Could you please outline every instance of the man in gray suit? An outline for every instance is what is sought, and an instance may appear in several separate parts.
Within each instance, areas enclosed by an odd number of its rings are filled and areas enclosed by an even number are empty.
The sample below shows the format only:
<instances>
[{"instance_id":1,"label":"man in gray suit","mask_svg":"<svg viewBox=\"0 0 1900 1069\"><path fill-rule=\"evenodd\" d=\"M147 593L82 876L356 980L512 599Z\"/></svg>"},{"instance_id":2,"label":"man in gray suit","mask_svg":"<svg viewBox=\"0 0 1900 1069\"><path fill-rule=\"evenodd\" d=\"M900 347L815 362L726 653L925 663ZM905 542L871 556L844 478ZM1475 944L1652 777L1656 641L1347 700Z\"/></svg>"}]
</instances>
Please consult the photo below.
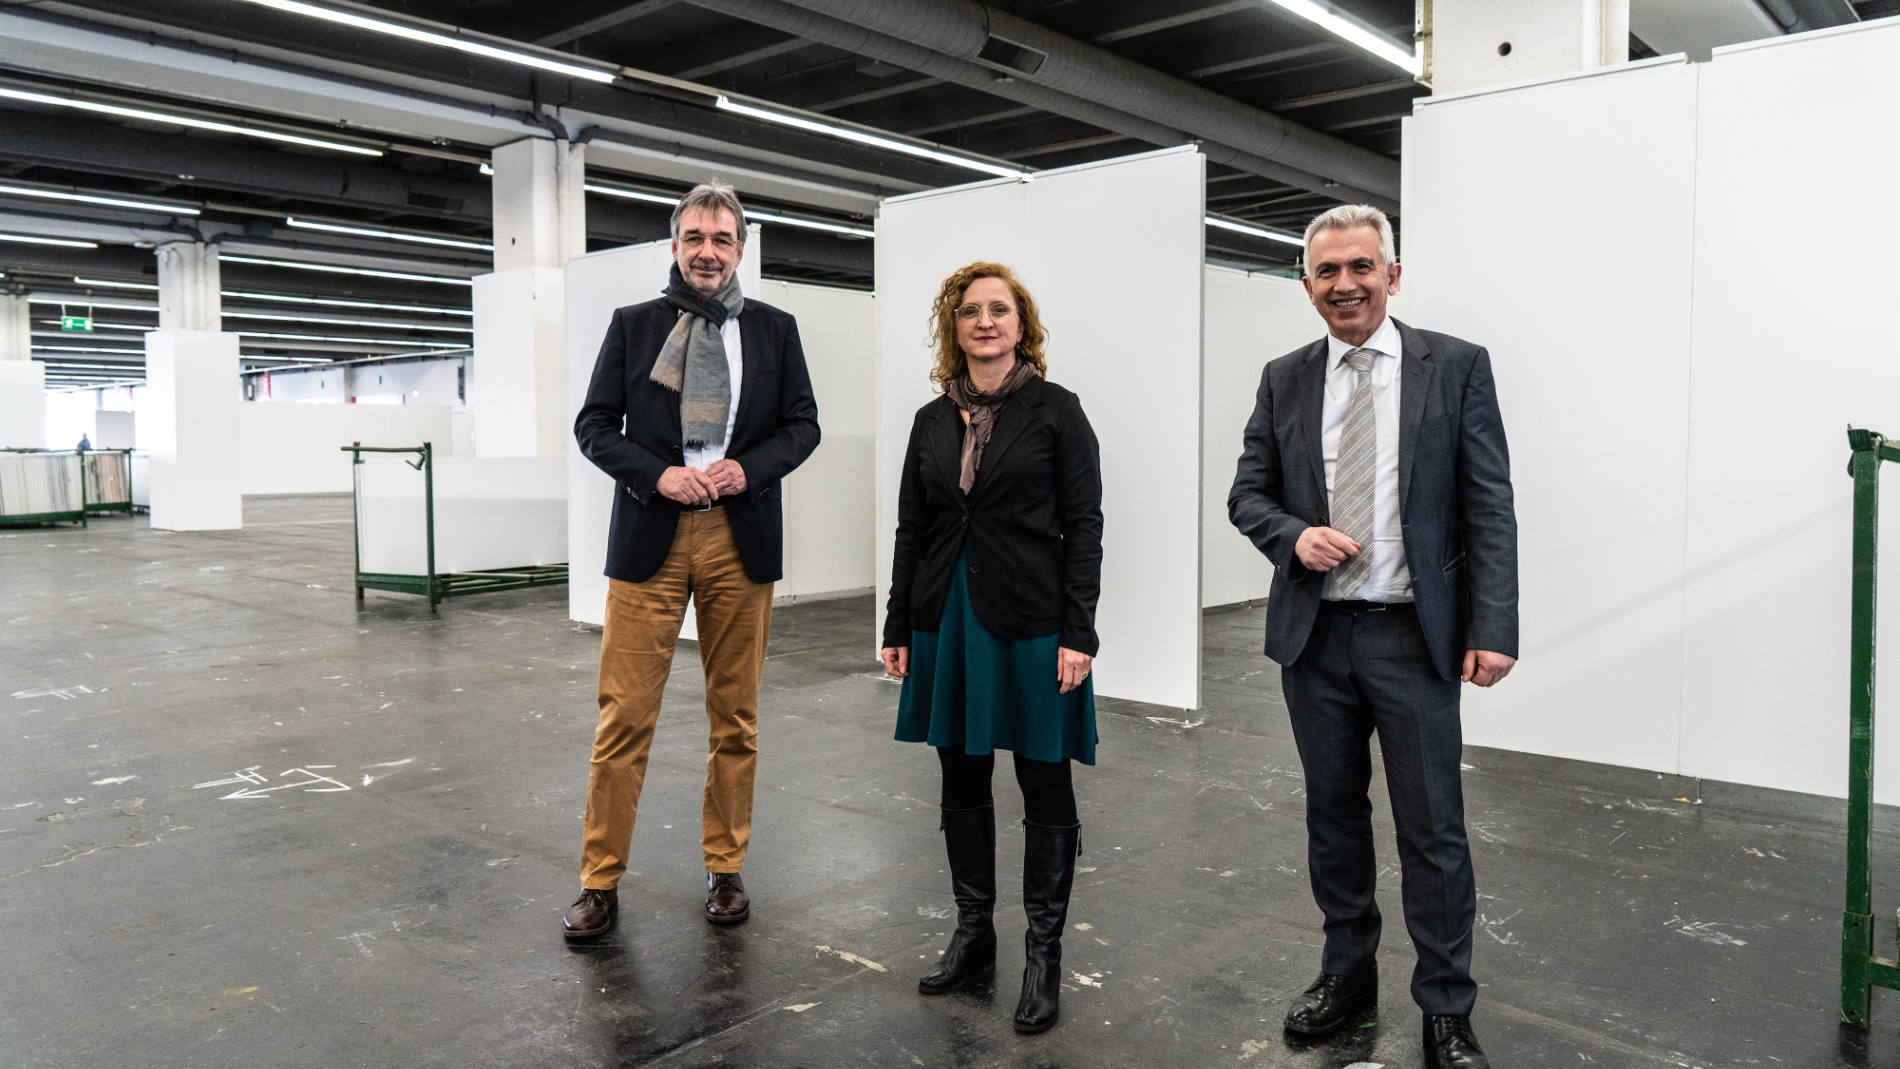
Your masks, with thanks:
<instances>
[{"instance_id":1,"label":"man in gray suit","mask_svg":"<svg viewBox=\"0 0 1900 1069\"><path fill-rule=\"evenodd\" d=\"M1398 839L1405 916L1418 956L1410 991L1424 1014L1425 1065L1447 1069L1489 1069L1469 1021L1477 989L1469 973L1476 891L1462 814L1460 682L1489 687L1509 674L1517 653L1516 529L1506 441L1487 353L1481 346L1400 323L1385 314L1400 277L1389 221L1377 208L1349 204L1321 214L1306 229L1306 290L1330 336L1267 364L1228 501L1230 519L1274 565L1264 652L1277 662L1306 781L1310 879L1326 934L1320 976L1289 1008L1284 1027L1299 1036L1329 1035L1376 1006L1379 926L1369 797L1371 732L1379 736Z\"/></svg>"}]
</instances>

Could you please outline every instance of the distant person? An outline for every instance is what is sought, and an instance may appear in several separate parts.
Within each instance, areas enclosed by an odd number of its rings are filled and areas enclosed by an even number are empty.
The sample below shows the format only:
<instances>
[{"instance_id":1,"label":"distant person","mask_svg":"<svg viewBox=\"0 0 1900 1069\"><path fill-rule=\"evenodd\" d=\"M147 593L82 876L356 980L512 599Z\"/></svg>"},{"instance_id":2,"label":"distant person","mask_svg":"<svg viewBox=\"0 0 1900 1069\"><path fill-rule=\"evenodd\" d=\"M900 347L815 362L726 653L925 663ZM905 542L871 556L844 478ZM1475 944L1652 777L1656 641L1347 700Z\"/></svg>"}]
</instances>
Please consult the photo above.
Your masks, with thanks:
<instances>
[{"instance_id":1,"label":"distant person","mask_svg":"<svg viewBox=\"0 0 1900 1069\"><path fill-rule=\"evenodd\" d=\"M1385 313L1400 276L1389 221L1377 208L1347 204L1319 215L1305 230L1306 288L1329 336L1266 364L1228 500L1229 516L1276 568L1267 608L1265 654L1282 665L1282 687L1305 776L1310 882L1325 923L1321 974L1285 1014L1285 1030L1305 1037L1334 1033L1377 1004L1376 950L1381 934L1371 816L1369 738L1377 731L1397 833L1404 914L1417 955L1410 993L1424 1014L1425 1064L1433 1069L1489 1069L1469 1020L1477 993L1470 971L1476 896L1462 801L1460 682L1488 688L1511 672L1518 648L1517 536L1507 446L1487 352L1475 344L1401 324Z\"/></svg>"},{"instance_id":2,"label":"distant person","mask_svg":"<svg viewBox=\"0 0 1900 1069\"><path fill-rule=\"evenodd\" d=\"M92 445L87 434L83 433L76 447L78 451L87 451L92 449Z\"/></svg>"},{"instance_id":3,"label":"distant person","mask_svg":"<svg viewBox=\"0 0 1900 1069\"><path fill-rule=\"evenodd\" d=\"M564 935L576 942L611 932L657 718L689 597L694 606L709 728L702 824L706 921L732 925L748 918L750 901L740 876L750 837L756 763L760 680L769 635L774 583L782 574L781 481L813 452L820 439L815 400L795 320L777 308L743 296L736 276L747 234L743 209L731 186L707 183L687 192L671 214L673 267L662 297L615 311L574 427L581 453L616 481L605 572L609 579L599 673L599 718L591 761L581 858L581 895L563 916Z\"/></svg>"},{"instance_id":4,"label":"distant person","mask_svg":"<svg viewBox=\"0 0 1900 1069\"><path fill-rule=\"evenodd\" d=\"M943 282L931 316L937 352L931 379L944 393L917 411L901 470L897 527L881 659L887 673L904 679L895 737L935 746L942 770L940 810L959 921L936 970L918 982L926 996L957 990L986 979L994 970L995 834L991 789L994 749L1010 749L1024 802L1023 904L1027 916L1026 967L1013 1027L1024 1033L1044 1032L1056 1022L1061 981L1061 945L1079 846L1079 824L1069 761L1093 764L1097 733L1090 672L1098 644L1094 623L1102 555L1102 487L1097 440L1075 394L1045 380L1044 332L1031 296L1006 266L979 262L960 269Z\"/></svg>"}]
</instances>

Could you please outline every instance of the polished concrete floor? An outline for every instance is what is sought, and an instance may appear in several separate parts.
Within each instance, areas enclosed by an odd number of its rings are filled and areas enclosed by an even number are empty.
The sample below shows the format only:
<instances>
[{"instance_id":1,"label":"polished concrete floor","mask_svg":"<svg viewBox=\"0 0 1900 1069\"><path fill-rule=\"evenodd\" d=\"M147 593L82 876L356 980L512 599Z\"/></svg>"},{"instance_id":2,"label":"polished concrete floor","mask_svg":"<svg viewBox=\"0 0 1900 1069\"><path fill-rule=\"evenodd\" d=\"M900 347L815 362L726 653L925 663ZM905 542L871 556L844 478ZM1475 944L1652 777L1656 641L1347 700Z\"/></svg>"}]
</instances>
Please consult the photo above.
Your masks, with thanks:
<instances>
[{"instance_id":1,"label":"polished concrete floor","mask_svg":"<svg viewBox=\"0 0 1900 1069\"><path fill-rule=\"evenodd\" d=\"M1419 1050L1395 868L1388 864L1382 1014L1329 1044L1291 1046L1278 1025L1285 1004L1317 971L1317 917L1305 885L1301 779L1272 668L1257 654L1261 609L1209 614L1204 708L1192 713L1104 701L1099 766L1077 770L1085 849L1067 938L1062 1023L1039 1038L1011 1031L1021 940L1007 935L994 993L924 1000L913 987L944 941L951 913L935 822L935 764L927 749L889 741L896 687L875 672L868 596L781 607L767 666L749 923L726 930L703 923L697 829L704 726L695 650L682 647L653 757L617 934L595 948L573 951L559 938L559 916L573 896L599 635L567 622L564 587L468 597L430 615L421 599L371 592L360 608L351 596L348 498L251 498L239 533L153 532L142 517L0 534L0 1066L1418 1066ZM1475 1023L1497 1066L1889 1066L1900 1064L1900 993L1878 992L1869 1033L1837 1025L1843 807L1839 802L1473 748L1467 753L1469 819L1482 899L1474 967L1483 986ZM998 772L1003 887L1013 886L1020 846L1013 782ZM1900 864L1877 874L1877 914L1900 903ZM1900 831L1881 813L1876 853L1900 862ZM1006 889L998 916L1012 933L1021 917Z\"/></svg>"}]
</instances>

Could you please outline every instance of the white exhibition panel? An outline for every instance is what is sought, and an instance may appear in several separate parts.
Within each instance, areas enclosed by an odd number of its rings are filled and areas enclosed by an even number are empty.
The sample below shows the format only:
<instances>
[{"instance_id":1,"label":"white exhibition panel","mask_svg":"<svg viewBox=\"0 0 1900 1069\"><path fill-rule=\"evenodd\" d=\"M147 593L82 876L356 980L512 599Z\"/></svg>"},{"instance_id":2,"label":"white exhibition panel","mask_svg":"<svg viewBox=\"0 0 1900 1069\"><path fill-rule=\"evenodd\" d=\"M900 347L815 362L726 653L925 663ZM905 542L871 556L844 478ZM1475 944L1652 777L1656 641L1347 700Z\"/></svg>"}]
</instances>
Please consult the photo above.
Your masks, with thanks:
<instances>
[{"instance_id":1,"label":"white exhibition panel","mask_svg":"<svg viewBox=\"0 0 1900 1069\"><path fill-rule=\"evenodd\" d=\"M1265 364L1323 336L1326 327L1298 280L1211 266L1205 269L1204 448L1202 507L1202 605L1208 607L1266 599L1274 570L1263 555L1228 519L1226 501L1234 479L1246 422L1251 415Z\"/></svg>"},{"instance_id":2,"label":"white exhibition panel","mask_svg":"<svg viewBox=\"0 0 1900 1069\"><path fill-rule=\"evenodd\" d=\"M934 358L927 318L943 278L972 261L989 260L1011 265L1035 298L1048 332L1049 379L1077 392L1100 441L1104 483L1104 562L1097 624L1102 643L1095 673L1097 692L1109 696L1185 708L1199 707L1200 637L1202 330L1204 160L1190 147L1035 174L1033 181L999 180L885 200L880 208L876 257L881 341L879 388L877 579L880 630L889 574L900 469L915 411L934 397L928 377Z\"/></svg>"},{"instance_id":3,"label":"white exhibition panel","mask_svg":"<svg viewBox=\"0 0 1900 1069\"><path fill-rule=\"evenodd\" d=\"M94 412L95 425L92 440L94 447L102 449L133 449L136 441L136 417L132 411L102 410Z\"/></svg>"},{"instance_id":4,"label":"white exhibition panel","mask_svg":"<svg viewBox=\"0 0 1900 1069\"><path fill-rule=\"evenodd\" d=\"M0 360L0 448L26 448L37 449L46 447L45 365L38 360ZM61 448L69 447L74 443L62 443Z\"/></svg>"},{"instance_id":5,"label":"white exhibition panel","mask_svg":"<svg viewBox=\"0 0 1900 1069\"><path fill-rule=\"evenodd\" d=\"M665 290L672 261L669 239L595 252L571 259L565 267L566 425L566 479L568 506L569 617L574 621L602 625L608 584L603 573L614 492L613 480L580 453L571 430L583 402L605 334L615 309L657 298ZM756 224L749 228L748 249L736 272L744 293L760 293L760 234ZM696 634L690 612L683 627L687 638Z\"/></svg>"},{"instance_id":6,"label":"white exhibition panel","mask_svg":"<svg viewBox=\"0 0 1900 1069\"><path fill-rule=\"evenodd\" d=\"M561 563L568 549L562 457L436 459L433 464L434 569L437 574ZM419 576L429 571L424 472L410 466L403 454L365 454L357 518L360 571Z\"/></svg>"},{"instance_id":7,"label":"white exhibition panel","mask_svg":"<svg viewBox=\"0 0 1900 1069\"><path fill-rule=\"evenodd\" d=\"M150 453L150 523L153 528L173 530L239 529L242 521L239 348L237 334L205 331L160 330L146 333L147 443Z\"/></svg>"},{"instance_id":8,"label":"white exhibition panel","mask_svg":"<svg viewBox=\"0 0 1900 1069\"><path fill-rule=\"evenodd\" d=\"M1493 691L1465 691L1468 742L1835 796L1845 793L1850 504L1845 425L1900 428L1900 368L1878 340L1890 332L1885 262L1898 228L1865 205L1876 202L1900 154L1837 102L1883 98L1880 74L1900 62L1900 26L1874 23L1719 51L1707 65L1669 57L1531 86L1420 102L1407 132L1405 282L1415 325L1462 335L1490 346L1511 447L1521 535L1523 658L1510 680ZM1812 182L1827 175L1826 195L1804 202L1816 269L1796 268L1760 247L1760 203ZM1900 802L1900 741L1878 731L1877 801ZM1888 491L1882 545L1890 577L1900 556L1900 516ZM1900 654L1900 610L1889 596L1882 616L1888 660ZM1883 716L1900 712L1892 684L1879 703Z\"/></svg>"},{"instance_id":9,"label":"white exhibition panel","mask_svg":"<svg viewBox=\"0 0 1900 1069\"><path fill-rule=\"evenodd\" d=\"M437 459L450 455L450 408L443 405L304 404L284 402L241 402L242 492L248 494L348 493L351 488L351 458L342 448L353 443L386 447L411 447L426 443L434 445Z\"/></svg>"},{"instance_id":10,"label":"white exhibition panel","mask_svg":"<svg viewBox=\"0 0 1900 1069\"><path fill-rule=\"evenodd\" d=\"M876 300L871 293L766 280L760 288L760 298L796 316L818 407L822 441L813 455L784 481L784 579L774 586L777 598L869 590L875 584L876 484L875 476L877 335Z\"/></svg>"},{"instance_id":11,"label":"white exhibition panel","mask_svg":"<svg viewBox=\"0 0 1900 1069\"><path fill-rule=\"evenodd\" d=\"M473 281L473 355L469 362L468 406L474 414L476 455L483 457L518 456L560 456L571 436L561 420L566 387L562 380L565 368L560 356L564 349L564 271L557 267L523 267L477 276Z\"/></svg>"},{"instance_id":12,"label":"white exhibition panel","mask_svg":"<svg viewBox=\"0 0 1900 1069\"><path fill-rule=\"evenodd\" d=\"M1689 464L1683 707L1683 772L1835 796L1846 793L1851 483L1844 475L1848 422L1900 437L1900 354L1893 341L1893 249L1900 244L1900 223L1870 207L1890 196L1900 168L1900 147L1887 128L1870 128L1868 108L1841 104L1892 99L1891 73L1900 63L1900 23L1888 21L1718 51L1702 73ZM1876 735L1879 801L1900 803L1900 672L1882 678ZM1800 199L1801 252L1777 255L1760 241L1760 206L1799 188L1811 191ZM1900 577L1899 466L1887 464L1882 547L1889 577ZM1900 666L1900 580L1882 586L1883 664Z\"/></svg>"}]
</instances>

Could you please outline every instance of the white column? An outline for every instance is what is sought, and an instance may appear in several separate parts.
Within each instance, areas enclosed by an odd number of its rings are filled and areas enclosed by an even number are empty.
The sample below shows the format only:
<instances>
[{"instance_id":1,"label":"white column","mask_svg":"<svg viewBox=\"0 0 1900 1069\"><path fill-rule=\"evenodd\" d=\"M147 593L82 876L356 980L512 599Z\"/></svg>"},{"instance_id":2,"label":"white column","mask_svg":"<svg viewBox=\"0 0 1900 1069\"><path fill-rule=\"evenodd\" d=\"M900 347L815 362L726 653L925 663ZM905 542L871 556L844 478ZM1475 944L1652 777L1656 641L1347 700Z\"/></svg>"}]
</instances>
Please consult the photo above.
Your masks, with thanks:
<instances>
[{"instance_id":1,"label":"white column","mask_svg":"<svg viewBox=\"0 0 1900 1069\"><path fill-rule=\"evenodd\" d=\"M150 526L170 530L216 530L241 528L242 511L239 420L241 415L238 337L234 334L211 331L161 329L146 335L146 377L148 393L148 423L146 442L150 452Z\"/></svg>"},{"instance_id":2,"label":"white column","mask_svg":"<svg viewBox=\"0 0 1900 1069\"><path fill-rule=\"evenodd\" d=\"M1421 24L1425 33L1428 60L1426 79L1436 93L1456 92L1505 83L1550 77L1628 61L1629 0L1421 0Z\"/></svg>"},{"instance_id":3,"label":"white column","mask_svg":"<svg viewBox=\"0 0 1900 1069\"><path fill-rule=\"evenodd\" d=\"M529 139L498 147L492 153L492 201L496 273L529 266L561 268L570 259L585 252L584 146L556 140Z\"/></svg>"},{"instance_id":4,"label":"white column","mask_svg":"<svg viewBox=\"0 0 1900 1069\"><path fill-rule=\"evenodd\" d=\"M477 456L561 456L571 435L567 408L563 269L568 260L585 252L584 147L537 138L499 147L493 155L495 273L476 277L473 291L474 333L468 392Z\"/></svg>"},{"instance_id":5,"label":"white column","mask_svg":"<svg viewBox=\"0 0 1900 1069\"><path fill-rule=\"evenodd\" d=\"M0 294L0 361L15 360L25 361L30 359L30 337L29 298L24 294L10 294Z\"/></svg>"},{"instance_id":6,"label":"white column","mask_svg":"<svg viewBox=\"0 0 1900 1069\"><path fill-rule=\"evenodd\" d=\"M159 328L165 330L217 331L221 329L220 269L215 247L202 243L176 242L159 246L156 251L159 287Z\"/></svg>"}]
</instances>

